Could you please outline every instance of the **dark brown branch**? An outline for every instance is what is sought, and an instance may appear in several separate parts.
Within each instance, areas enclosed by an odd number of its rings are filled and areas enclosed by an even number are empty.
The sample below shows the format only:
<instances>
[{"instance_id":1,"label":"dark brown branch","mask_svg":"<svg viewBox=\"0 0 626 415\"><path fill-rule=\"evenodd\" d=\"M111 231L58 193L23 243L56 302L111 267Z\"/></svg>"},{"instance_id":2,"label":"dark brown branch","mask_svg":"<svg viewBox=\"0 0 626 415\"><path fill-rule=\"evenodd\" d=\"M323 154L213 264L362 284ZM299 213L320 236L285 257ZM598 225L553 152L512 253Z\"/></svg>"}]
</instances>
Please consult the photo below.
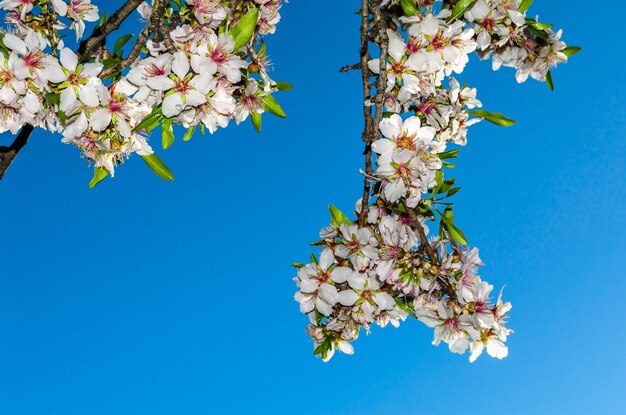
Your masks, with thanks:
<instances>
[{"instance_id":1,"label":"dark brown branch","mask_svg":"<svg viewBox=\"0 0 626 415\"><path fill-rule=\"evenodd\" d=\"M437 261L437 255L434 249L428 240L422 225L413 209L407 208L409 218L411 222L417 231L420 239L421 240L421 244L420 248L423 247L425 248L431 262Z\"/></svg>"},{"instance_id":2,"label":"dark brown branch","mask_svg":"<svg viewBox=\"0 0 626 415\"><path fill-rule=\"evenodd\" d=\"M0 180L3 178L5 173L16 157L19 152L26 144L34 128L31 124L25 124L21 129L17 136L13 142L9 147L4 146L0 147Z\"/></svg>"},{"instance_id":3,"label":"dark brown branch","mask_svg":"<svg viewBox=\"0 0 626 415\"><path fill-rule=\"evenodd\" d=\"M360 62L352 65L347 65L341 68L340 67L340 72L344 73L349 71L361 69L361 64Z\"/></svg>"},{"instance_id":4,"label":"dark brown branch","mask_svg":"<svg viewBox=\"0 0 626 415\"><path fill-rule=\"evenodd\" d=\"M362 140L366 143L364 152L365 160L365 169L364 186L359 219L359 227L364 227L369 210L369 199L371 187L370 179L371 175L367 176L372 172L372 153L370 138L373 124L371 107L369 105L371 98L370 79L371 75L368 65L370 59L369 50L369 6L369 0L362 0L361 13L361 25L360 30L361 38L360 57L361 55L360 63L362 74L362 83L364 104L363 110L365 126L362 135Z\"/></svg>"},{"instance_id":5,"label":"dark brown branch","mask_svg":"<svg viewBox=\"0 0 626 415\"><path fill-rule=\"evenodd\" d=\"M362 137L365 142L365 171L363 195L359 220L359 227L364 226L369 210L369 204L371 189L371 178L374 174L373 167L372 143L379 138L380 134L379 122L382 117L383 107L386 91L387 75L388 39L385 22L382 16L381 0L362 0L361 49L361 61L362 79L364 95L364 109L365 127ZM370 79L371 75L368 64L370 58L368 49L370 40L380 45L379 70L376 82L376 94L372 101ZM373 16L373 27L370 31L369 17L370 11ZM375 116L372 116L372 110L370 102L376 106Z\"/></svg>"},{"instance_id":6,"label":"dark brown branch","mask_svg":"<svg viewBox=\"0 0 626 415\"><path fill-rule=\"evenodd\" d=\"M118 29L124 20L135 10L139 7L143 0L127 0L127 2L119 9L101 26L95 28L91 36L82 42L79 47L78 52L79 61L82 61L86 59L99 47L109 34Z\"/></svg>"}]
</instances>

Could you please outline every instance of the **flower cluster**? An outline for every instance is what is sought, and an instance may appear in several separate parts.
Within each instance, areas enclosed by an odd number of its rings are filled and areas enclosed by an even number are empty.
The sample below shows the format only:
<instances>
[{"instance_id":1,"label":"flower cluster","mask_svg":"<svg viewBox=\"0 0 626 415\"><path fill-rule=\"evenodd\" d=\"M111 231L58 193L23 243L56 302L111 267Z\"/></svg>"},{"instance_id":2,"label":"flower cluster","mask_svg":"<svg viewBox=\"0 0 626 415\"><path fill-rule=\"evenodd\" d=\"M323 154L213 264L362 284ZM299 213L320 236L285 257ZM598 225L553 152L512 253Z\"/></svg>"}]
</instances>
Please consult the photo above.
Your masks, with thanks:
<instances>
[{"instance_id":1,"label":"flower cluster","mask_svg":"<svg viewBox=\"0 0 626 415\"><path fill-rule=\"evenodd\" d=\"M0 3L12 32L1 33L2 67L0 77L0 132L9 131L15 133L25 124L61 133L63 142L74 144L95 167L98 180L114 174L115 168L133 153L159 161L147 141L149 131L162 124L164 149L174 141L173 125L181 125L188 129L185 139L189 138L197 126L212 133L228 125L231 119L239 124L252 115L257 121L268 106L278 117L284 114L272 95L281 86L268 77L269 61L261 35L273 33L280 18L281 0L222 1L218 0L155 1L140 4L137 10L146 24L133 48L125 53L125 45L132 36L124 36L110 49L103 45L85 52L86 41L75 52L62 41L63 31L73 30L78 40L84 35L85 23L99 20L98 8L87 0L46 0L35 2L5 0Z\"/></svg>"},{"instance_id":2,"label":"flower cluster","mask_svg":"<svg viewBox=\"0 0 626 415\"><path fill-rule=\"evenodd\" d=\"M382 114L381 119L372 119L376 128L366 127L366 158L373 151L377 163L365 173L367 197L357 202L354 222L331 205L332 225L320 232L322 240L313 244L323 248L321 255L308 264L294 264L299 268L295 281L298 288L295 298L310 321L306 331L314 339L316 355L327 361L338 350L352 355L354 342L362 329L369 331L372 324L397 326L410 315L434 329L434 344L446 343L452 352L462 354L469 350L472 363L486 349L489 355L500 359L508 355L506 340L511 331L505 325L511 304L491 296L493 288L477 274L481 264L477 248L470 248L465 236L455 223L452 205L447 199L459 191L454 179L444 177L445 167L453 167L448 160L458 156L459 149L447 149L451 145L466 145L468 127L483 119L505 126L515 123L504 116L482 110L474 89L459 83L453 75L462 73L473 51L484 57L493 56L495 69L504 64L518 69L517 79L522 82L529 75L536 79L547 80L549 68L567 60L564 46L548 26L526 19L519 0L446 1L369 1L371 17L367 35L381 49L381 57L370 61L365 70L375 77L378 88L373 99L365 104L373 114ZM427 221L439 219L439 233L428 238Z\"/></svg>"}]
</instances>

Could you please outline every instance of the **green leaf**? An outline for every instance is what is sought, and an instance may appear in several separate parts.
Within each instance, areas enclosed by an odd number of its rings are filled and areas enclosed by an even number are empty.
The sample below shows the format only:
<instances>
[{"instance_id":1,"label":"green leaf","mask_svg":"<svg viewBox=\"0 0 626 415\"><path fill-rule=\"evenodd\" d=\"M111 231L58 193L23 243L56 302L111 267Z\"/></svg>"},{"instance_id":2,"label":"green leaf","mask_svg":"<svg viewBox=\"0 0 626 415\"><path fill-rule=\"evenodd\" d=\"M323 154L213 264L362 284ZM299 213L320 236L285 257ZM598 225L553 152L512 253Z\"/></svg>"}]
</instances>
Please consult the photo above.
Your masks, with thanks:
<instances>
[{"instance_id":1,"label":"green leaf","mask_svg":"<svg viewBox=\"0 0 626 415\"><path fill-rule=\"evenodd\" d=\"M170 169L164 164L160 158L153 153L153 154L146 156L142 156L142 158L146 164L150 167L150 169L163 179L169 181L174 181L174 176Z\"/></svg>"},{"instance_id":2,"label":"green leaf","mask_svg":"<svg viewBox=\"0 0 626 415\"><path fill-rule=\"evenodd\" d=\"M108 13L104 12L101 17L99 22L99 26L103 26L106 23L107 19L107 14Z\"/></svg>"},{"instance_id":3,"label":"green leaf","mask_svg":"<svg viewBox=\"0 0 626 415\"><path fill-rule=\"evenodd\" d=\"M167 118L163 121L162 128L162 145L163 149L168 149L172 145L175 140L175 137L173 131L173 118Z\"/></svg>"},{"instance_id":4,"label":"green leaf","mask_svg":"<svg viewBox=\"0 0 626 415\"><path fill-rule=\"evenodd\" d=\"M552 75L550 69L547 73L546 78L546 83L549 89L552 91L555 89L553 80Z\"/></svg>"},{"instance_id":5,"label":"green leaf","mask_svg":"<svg viewBox=\"0 0 626 415\"><path fill-rule=\"evenodd\" d=\"M251 38L253 34L257 24L259 15L259 10L255 8L244 15L240 20L229 32L230 36L234 39L235 44L234 51L238 51L242 46L246 45Z\"/></svg>"},{"instance_id":6,"label":"green leaf","mask_svg":"<svg viewBox=\"0 0 626 415\"><path fill-rule=\"evenodd\" d=\"M580 52L583 49L580 47L572 46L568 46L562 51L565 55L569 57L574 55Z\"/></svg>"},{"instance_id":7,"label":"green leaf","mask_svg":"<svg viewBox=\"0 0 626 415\"><path fill-rule=\"evenodd\" d=\"M126 34L128 35L123 36L117 40L114 46L114 51L113 49L114 54L117 54L124 46L134 35L132 34Z\"/></svg>"},{"instance_id":8,"label":"green leaf","mask_svg":"<svg viewBox=\"0 0 626 415\"><path fill-rule=\"evenodd\" d=\"M106 169L102 167L98 167L94 169L94 175L92 179L89 184L89 189L93 188L103 180L109 175L109 171Z\"/></svg>"},{"instance_id":9,"label":"green leaf","mask_svg":"<svg viewBox=\"0 0 626 415\"><path fill-rule=\"evenodd\" d=\"M305 267L305 264L294 262L292 262L291 265L298 269Z\"/></svg>"},{"instance_id":10,"label":"green leaf","mask_svg":"<svg viewBox=\"0 0 626 415\"><path fill-rule=\"evenodd\" d=\"M265 42L263 41L262 40L257 53L257 54L259 57L259 58L263 59L266 57L267 53L267 47Z\"/></svg>"},{"instance_id":11,"label":"green leaf","mask_svg":"<svg viewBox=\"0 0 626 415\"><path fill-rule=\"evenodd\" d=\"M449 21L454 20L458 18L463 15L466 10L472 6L475 1L476 0L459 0L455 5L455 6L452 11L452 13L449 19Z\"/></svg>"},{"instance_id":12,"label":"green leaf","mask_svg":"<svg viewBox=\"0 0 626 415\"><path fill-rule=\"evenodd\" d=\"M194 125L186 131L183 137L183 141L186 141L184 142L191 140L191 139L196 128L196 125Z\"/></svg>"},{"instance_id":13,"label":"green leaf","mask_svg":"<svg viewBox=\"0 0 626 415\"><path fill-rule=\"evenodd\" d=\"M457 242L463 245L467 245L468 243L467 239L464 233L460 229L455 226L454 221L454 215L451 207L447 207L443 213L436 209L441 218L441 224L446 230L449 234L452 239Z\"/></svg>"},{"instance_id":14,"label":"green leaf","mask_svg":"<svg viewBox=\"0 0 626 415\"><path fill-rule=\"evenodd\" d=\"M506 117L500 113L492 113L485 110L473 110L468 112L469 114L486 120L500 126L506 127L510 127L516 123L515 121Z\"/></svg>"},{"instance_id":15,"label":"green leaf","mask_svg":"<svg viewBox=\"0 0 626 415\"><path fill-rule=\"evenodd\" d=\"M461 189L460 187L456 187L456 188L449 189L451 190L447 193L446 197L450 197L454 195L460 191Z\"/></svg>"},{"instance_id":16,"label":"green leaf","mask_svg":"<svg viewBox=\"0 0 626 415\"><path fill-rule=\"evenodd\" d=\"M400 3L403 9L405 17L406 16L415 16L419 11L416 5L414 0L401 0L401 2Z\"/></svg>"},{"instance_id":17,"label":"green leaf","mask_svg":"<svg viewBox=\"0 0 626 415\"><path fill-rule=\"evenodd\" d=\"M332 204L328 206L331 214L331 223L333 227L338 227L343 224L350 225L352 224L352 221L342 212L334 206Z\"/></svg>"},{"instance_id":18,"label":"green leaf","mask_svg":"<svg viewBox=\"0 0 626 415\"><path fill-rule=\"evenodd\" d=\"M272 95L268 95L260 99L264 106L265 110L281 118L286 118L287 116L283 109Z\"/></svg>"},{"instance_id":19,"label":"green leaf","mask_svg":"<svg viewBox=\"0 0 626 415\"><path fill-rule=\"evenodd\" d=\"M276 85L275 85L278 90L283 91L288 91L292 89L293 89L293 85L289 83L285 82L277 82Z\"/></svg>"},{"instance_id":20,"label":"green leaf","mask_svg":"<svg viewBox=\"0 0 626 415\"><path fill-rule=\"evenodd\" d=\"M553 24L541 23L534 19L530 18L526 18L525 22L526 22L527 26L532 27L540 31L544 31L553 27Z\"/></svg>"},{"instance_id":21,"label":"green leaf","mask_svg":"<svg viewBox=\"0 0 626 415\"><path fill-rule=\"evenodd\" d=\"M417 317L413 308L408 304L407 300L404 296L403 298L396 298L395 301L399 308L403 310L408 314L414 318L418 318Z\"/></svg>"},{"instance_id":22,"label":"green leaf","mask_svg":"<svg viewBox=\"0 0 626 415\"><path fill-rule=\"evenodd\" d=\"M436 155L440 158L439 159L443 160L455 158L459 157L460 149L453 149L455 150L450 150L445 152L439 153Z\"/></svg>"},{"instance_id":23,"label":"green leaf","mask_svg":"<svg viewBox=\"0 0 626 415\"><path fill-rule=\"evenodd\" d=\"M260 133L261 132L262 124L262 115L259 113L252 113L251 116L251 120L254 127L256 131Z\"/></svg>"},{"instance_id":24,"label":"green leaf","mask_svg":"<svg viewBox=\"0 0 626 415\"><path fill-rule=\"evenodd\" d=\"M529 31L536 36L542 39L547 40L548 40L548 35L545 31L541 30L539 30L531 26L527 26L527 30Z\"/></svg>"},{"instance_id":25,"label":"green leaf","mask_svg":"<svg viewBox=\"0 0 626 415\"><path fill-rule=\"evenodd\" d=\"M148 130L149 129L153 128L161 121L162 115L160 106L158 106L153 109L153 111L149 114L135 127L131 130L134 132L144 129Z\"/></svg>"},{"instance_id":26,"label":"green leaf","mask_svg":"<svg viewBox=\"0 0 626 415\"><path fill-rule=\"evenodd\" d=\"M522 13L526 12L529 9L533 2L533 0L522 0L522 1L520 5L519 11Z\"/></svg>"}]
</instances>

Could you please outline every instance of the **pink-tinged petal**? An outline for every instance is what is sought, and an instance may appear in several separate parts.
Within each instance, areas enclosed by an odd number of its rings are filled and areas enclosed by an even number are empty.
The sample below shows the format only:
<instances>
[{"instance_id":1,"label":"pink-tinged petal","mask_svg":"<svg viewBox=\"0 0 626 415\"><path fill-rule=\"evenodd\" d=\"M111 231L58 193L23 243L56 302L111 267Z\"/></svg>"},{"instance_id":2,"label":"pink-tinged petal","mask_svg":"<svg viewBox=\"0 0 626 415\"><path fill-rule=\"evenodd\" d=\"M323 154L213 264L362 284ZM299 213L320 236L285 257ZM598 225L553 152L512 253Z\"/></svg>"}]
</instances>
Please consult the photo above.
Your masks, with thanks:
<instances>
[{"instance_id":1,"label":"pink-tinged petal","mask_svg":"<svg viewBox=\"0 0 626 415\"><path fill-rule=\"evenodd\" d=\"M100 108L93 113L91 117L90 123L91 129L97 132L100 132L106 129L110 124L112 119L112 115L108 110L104 108Z\"/></svg>"},{"instance_id":2,"label":"pink-tinged petal","mask_svg":"<svg viewBox=\"0 0 626 415\"><path fill-rule=\"evenodd\" d=\"M475 362L477 358L481 355L484 349L484 345L483 345L482 341L475 341L470 344L470 355L469 360L471 363Z\"/></svg>"},{"instance_id":3,"label":"pink-tinged petal","mask_svg":"<svg viewBox=\"0 0 626 415\"><path fill-rule=\"evenodd\" d=\"M322 314L326 316L330 316L332 313L332 307L329 305L322 299L318 296L317 298L316 296L315 304L318 311Z\"/></svg>"},{"instance_id":4,"label":"pink-tinged petal","mask_svg":"<svg viewBox=\"0 0 626 415\"><path fill-rule=\"evenodd\" d=\"M77 100L76 94L73 87L68 87L61 92L60 101L60 110L66 112Z\"/></svg>"},{"instance_id":5,"label":"pink-tinged petal","mask_svg":"<svg viewBox=\"0 0 626 415\"><path fill-rule=\"evenodd\" d=\"M409 136L416 136L418 133L421 126L421 122L419 118L414 116L413 117L409 117L404 123L404 128L407 132Z\"/></svg>"},{"instance_id":6,"label":"pink-tinged petal","mask_svg":"<svg viewBox=\"0 0 626 415\"><path fill-rule=\"evenodd\" d=\"M148 79L147 84L152 89L160 91L164 91L169 90L173 88L175 84L169 77L165 76L160 76L156 77L152 77Z\"/></svg>"},{"instance_id":7,"label":"pink-tinged petal","mask_svg":"<svg viewBox=\"0 0 626 415\"><path fill-rule=\"evenodd\" d=\"M60 65L50 57L46 62L43 69L39 73L43 79L53 83L60 83L66 80L67 78L62 70Z\"/></svg>"},{"instance_id":8,"label":"pink-tinged petal","mask_svg":"<svg viewBox=\"0 0 626 415\"><path fill-rule=\"evenodd\" d=\"M103 64L97 63L88 63L83 66L83 68L80 74L84 77L89 78L96 78L101 72L103 68Z\"/></svg>"},{"instance_id":9,"label":"pink-tinged petal","mask_svg":"<svg viewBox=\"0 0 626 415\"><path fill-rule=\"evenodd\" d=\"M318 288L318 295L325 301L332 306L337 303L338 299L338 292L335 286L325 283Z\"/></svg>"},{"instance_id":10,"label":"pink-tinged petal","mask_svg":"<svg viewBox=\"0 0 626 415\"><path fill-rule=\"evenodd\" d=\"M352 345L349 342L345 341L339 341L337 344L337 348L342 352L345 354L349 355L353 355L354 353L354 349Z\"/></svg>"},{"instance_id":11,"label":"pink-tinged petal","mask_svg":"<svg viewBox=\"0 0 626 415\"><path fill-rule=\"evenodd\" d=\"M372 144L372 150L378 154L383 154L392 152L395 147L394 143L391 141L387 139L381 139L379 140L378 140Z\"/></svg>"},{"instance_id":12,"label":"pink-tinged petal","mask_svg":"<svg viewBox=\"0 0 626 415\"><path fill-rule=\"evenodd\" d=\"M334 282L339 284L342 283L346 282L348 278L353 272L352 268L346 267L339 267L334 269L331 273L331 278Z\"/></svg>"},{"instance_id":13,"label":"pink-tinged petal","mask_svg":"<svg viewBox=\"0 0 626 415\"><path fill-rule=\"evenodd\" d=\"M73 72L76 68L78 63L78 59L76 55L73 51L68 48L63 48L60 53L60 61L63 67Z\"/></svg>"},{"instance_id":14,"label":"pink-tinged petal","mask_svg":"<svg viewBox=\"0 0 626 415\"><path fill-rule=\"evenodd\" d=\"M304 293L312 293L316 291L317 291L319 285L318 285L317 281L308 279L301 279L299 282L299 289Z\"/></svg>"},{"instance_id":15,"label":"pink-tinged petal","mask_svg":"<svg viewBox=\"0 0 626 415\"><path fill-rule=\"evenodd\" d=\"M378 59L373 59L368 62L368 67L372 73L377 74L380 72L380 60Z\"/></svg>"},{"instance_id":16,"label":"pink-tinged petal","mask_svg":"<svg viewBox=\"0 0 626 415\"><path fill-rule=\"evenodd\" d=\"M508 356L508 349L503 342L498 339L491 338L487 342L487 353L491 356L498 359L502 359Z\"/></svg>"},{"instance_id":17,"label":"pink-tinged petal","mask_svg":"<svg viewBox=\"0 0 626 415\"><path fill-rule=\"evenodd\" d=\"M324 250L320 256L319 265L323 270L327 270L334 262L334 256L333 251L329 248L324 249Z\"/></svg>"},{"instance_id":18,"label":"pink-tinged petal","mask_svg":"<svg viewBox=\"0 0 626 415\"><path fill-rule=\"evenodd\" d=\"M10 33L5 33L4 35L3 42L6 47L23 55L28 53L25 42L21 39L14 35Z\"/></svg>"},{"instance_id":19,"label":"pink-tinged petal","mask_svg":"<svg viewBox=\"0 0 626 415\"><path fill-rule=\"evenodd\" d=\"M463 336L457 337L454 341L449 344L449 348L451 352L459 354L464 354L468 348L470 343L469 342L467 338Z\"/></svg>"},{"instance_id":20,"label":"pink-tinged petal","mask_svg":"<svg viewBox=\"0 0 626 415\"><path fill-rule=\"evenodd\" d=\"M162 112L165 117L171 118L179 114L184 108L182 97L180 93L176 93L167 96L163 101L162 106Z\"/></svg>"},{"instance_id":21,"label":"pink-tinged petal","mask_svg":"<svg viewBox=\"0 0 626 415\"><path fill-rule=\"evenodd\" d=\"M350 306L354 305L359 298L359 296L355 291L351 290L345 290L338 293L338 301L344 306Z\"/></svg>"},{"instance_id":22,"label":"pink-tinged petal","mask_svg":"<svg viewBox=\"0 0 626 415\"><path fill-rule=\"evenodd\" d=\"M374 301L378 306L381 310L391 310L395 307L395 302L393 298L388 294L384 292L380 292L373 296Z\"/></svg>"},{"instance_id":23,"label":"pink-tinged petal","mask_svg":"<svg viewBox=\"0 0 626 415\"><path fill-rule=\"evenodd\" d=\"M53 5L55 12L61 16L66 16L68 10L68 6L64 1L60 0L50 0Z\"/></svg>"},{"instance_id":24,"label":"pink-tinged petal","mask_svg":"<svg viewBox=\"0 0 626 415\"><path fill-rule=\"evenodd\" d=\"M348 278L348 283L351 288L361 290L364 288L365 284L365 279L364 275L358 272L353 272Z\"/></svg>"},{"instance_id":25,"label":"pink-tinged petal","mask_svg":"<svg viewBox=\"0 0 626 415\"><path fill-rule=\"evenodd\" d=\"M99 105L99 101L97 89L94 85L86 84L79 87L79 95L80 101L86 105L91 107L95 107Z\"/></svg>"},{"instance_id":26,"label":"pink-tinged petal","mask_svg":"<svg viewBox=\"0 0 626 415\"><path fill-rule=\"evenodd\" d=\"M380 128L381 132L385 137L390 138L398 137L402 134L403 126L402 118L398 114L394 114L390 117L382 120L380 124Z\"/></svg>"},{"instance_id":27,"label":"pink-tinged petal","mask_svg":"<svg viewBox=\"0 0 626 415\"><path fill-rule=\"evenodd\" d=\"M205 56L193 55L191 57L191 65L194 71L199 74L207 74L214 75L217 71L217 64Z\"/></svg>"},{"instance_id":28,"label":"pink-tinged petal","mask_svg":"<svg viewBox=\"0 0 626 415\"><path fill-rule=\"evenodd\" d=\"M206 96L197 91L193 90L189 91L186 95L186 105L192 107L198 106L206 102L207 100Z\"/></svg>"},{"instance_id":29,"label":"pink-tinged petal","mask_svg":"<svg viewBox=\"0 0 626 415\"><path fill-rule=\"evenodd\" d=\"M174 56L172 67L172 72L177 75L180 79L184 78L189 72L190 66L189 61L186 56L184 52L177 52Z\"/></svg>"}]
</instances>

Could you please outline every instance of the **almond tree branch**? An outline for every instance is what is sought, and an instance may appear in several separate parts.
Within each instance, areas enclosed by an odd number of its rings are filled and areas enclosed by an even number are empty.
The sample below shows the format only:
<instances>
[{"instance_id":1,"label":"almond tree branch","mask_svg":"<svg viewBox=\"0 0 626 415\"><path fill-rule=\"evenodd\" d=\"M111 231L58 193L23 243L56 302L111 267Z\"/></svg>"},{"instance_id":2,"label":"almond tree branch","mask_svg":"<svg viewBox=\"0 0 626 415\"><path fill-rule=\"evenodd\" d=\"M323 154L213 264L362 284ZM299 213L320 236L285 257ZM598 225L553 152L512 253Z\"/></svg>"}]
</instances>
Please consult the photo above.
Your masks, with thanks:
<instances>
[{"instance_id":1,"label":"almond tree branch","mask_svg":"<svg viewBox=\"0 0 626 415\"><path fill-rule=\"evenodd\" d=\"M359 227L364 227L369 210L369 204L371 189L371 178L374 174L372 156L372 144L380 135L379 123L382 116L383 106L386 88L388 47L389 41L386 30L386 23L382 16L381 0L362 0L361 19L361 57L360 66L362 73L362 78L364 97L364 108L365 128L362 135L365 146L364 154L365 158L365 169L363 194L359 219ZM376 94L372 100L370 82L371 74L368 64L370 57L368 49L370 40L380 46L379 72L375 83L376 87ZM375 117L372 116L372 103L376 108ZM369 19L370 12L373 17L371 31Z\"/></svg>"},{"instance_id":2,"label":"almond tree branch","mask_svg":"<svg viewBox=\"0 0 626 415\"><path fill-rule=\"evenodd\" d=\"M0 181L4 176L4 175L11 164L19 152L26 144L34 128L31 124L25 124L21 129L17 136L13 142L9 147L4 146L0 147Z\"/></svg>"},{"instance_id":3,"label":"almond tree branch","mask_svg":"<svg viewBox=\"0 0 626 415\"><path fill-rule=\"evenodd\" d=\"M102 26L96 27L90 37L81 42L77 53L80 62L86 59L97 49L110 33L118 29L122 22L135 10L139 7L143 0L127 0L127 2L116 11Z\"/></svg>"}]
</instances>

